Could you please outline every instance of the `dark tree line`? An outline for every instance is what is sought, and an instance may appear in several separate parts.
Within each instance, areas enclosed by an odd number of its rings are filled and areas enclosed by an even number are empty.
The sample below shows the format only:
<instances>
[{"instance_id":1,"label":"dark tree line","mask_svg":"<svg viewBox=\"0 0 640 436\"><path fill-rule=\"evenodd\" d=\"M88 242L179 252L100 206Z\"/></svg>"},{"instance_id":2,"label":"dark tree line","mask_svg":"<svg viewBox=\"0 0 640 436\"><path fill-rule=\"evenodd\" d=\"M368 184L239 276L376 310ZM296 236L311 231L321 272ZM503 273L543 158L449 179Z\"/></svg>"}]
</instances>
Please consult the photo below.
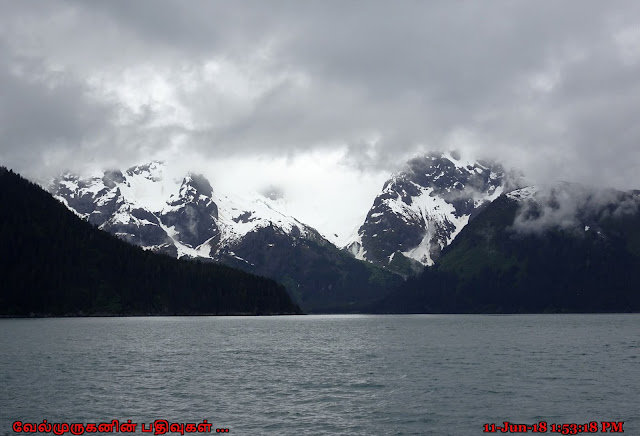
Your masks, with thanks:
<instances>
[{"instance_id":1,"label":"dark tree line","mask_svg":"<svg viewBox=\"0 0 640 436\"><path fill-rule=\"evenodd\" d=\"M249 314L298 313L299 309L291 300L283 286L270 279L253 275L222 265L174 259L167 256L151 253L123 242L77 217L44 190L9 170L0 167L0 275L0 311L1 315L134 314Z\"/></svg>"}]
</instances>

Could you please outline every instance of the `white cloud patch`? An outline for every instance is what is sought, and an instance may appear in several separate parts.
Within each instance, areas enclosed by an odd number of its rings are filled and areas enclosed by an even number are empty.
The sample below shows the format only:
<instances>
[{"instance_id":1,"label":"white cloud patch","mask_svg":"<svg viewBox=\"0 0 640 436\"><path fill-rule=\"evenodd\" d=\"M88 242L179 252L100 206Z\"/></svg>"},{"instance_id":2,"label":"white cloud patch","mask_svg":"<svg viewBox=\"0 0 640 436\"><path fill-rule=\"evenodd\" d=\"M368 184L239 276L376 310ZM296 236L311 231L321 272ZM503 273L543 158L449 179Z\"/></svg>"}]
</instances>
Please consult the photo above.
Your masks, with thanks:
<instances>
[{"instance_id":1,"label":"white cloud patch","mask_svg":"<svg viewBox=\"0 0 640 436\"><path fill-rule=\"evenodd\" d=\"M534 195L520 202L520 206L512 226L513 231L524 234L540 234L554 228L563 230L578 231L585 226L590 227L600 224L609 218L617 218L637 214L640 210L640 194L631 194L609 189L595 188L577 184L563 183L558 185L548 185L537 188Z\"/></svg>"}]
</instances>

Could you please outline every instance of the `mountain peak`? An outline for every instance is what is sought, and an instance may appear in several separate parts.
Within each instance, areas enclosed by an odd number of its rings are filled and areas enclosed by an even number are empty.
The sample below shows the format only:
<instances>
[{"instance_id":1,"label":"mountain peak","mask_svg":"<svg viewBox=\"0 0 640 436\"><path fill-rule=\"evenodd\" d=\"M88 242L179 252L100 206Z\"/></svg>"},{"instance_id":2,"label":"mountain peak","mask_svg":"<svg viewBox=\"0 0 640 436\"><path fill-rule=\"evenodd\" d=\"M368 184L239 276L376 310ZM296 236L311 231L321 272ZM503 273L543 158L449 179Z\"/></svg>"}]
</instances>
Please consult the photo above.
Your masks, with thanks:
<instances>
[{"instance_id":1,"label":"mountain peak","mask_svg":"<svg viewBox=\"0 0 640 436\"><path fill-rule=\"evenodd\" d=\"M448 245L483 205L494 200L514 185L513 178L498 162L465 159L459 151L440 153L427 153L408 160L403 170L393 175L384 185L382 191L377 197L357 235L345 248L357 257L386 267L400 255L427 265L433 264L444 247Z\"/></svg>"}]
</instances>

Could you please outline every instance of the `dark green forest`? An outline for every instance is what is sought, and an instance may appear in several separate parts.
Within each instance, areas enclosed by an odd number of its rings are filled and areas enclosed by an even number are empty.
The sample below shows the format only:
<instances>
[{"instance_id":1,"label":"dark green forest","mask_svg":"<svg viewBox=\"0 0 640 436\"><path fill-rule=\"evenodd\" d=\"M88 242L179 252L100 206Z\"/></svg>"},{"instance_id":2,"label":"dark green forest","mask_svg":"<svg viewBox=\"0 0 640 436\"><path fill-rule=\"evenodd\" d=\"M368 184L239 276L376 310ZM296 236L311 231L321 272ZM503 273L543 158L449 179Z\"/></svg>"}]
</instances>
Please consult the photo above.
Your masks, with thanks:
<instances>
[{"instance_id":1,"label":"dark green forest","mask_svg":"<svg viewBox=\"0 0 640 436\"><path fill-rule=\"evenodd\" d=\"M401 287L372 308L374 313L497 313L640 312L640 214L635 206L635 212L615 215L616 204L605 205L597 214L581 217L591 223L589 230L582 224L571 228L552 227L540 233L524 233L514 230L513 225L519 207L517 202L501 197L492 203L464 228L451 245L444 250L441 258L434 267L427 268L419 275L408 280ZM627 192L626 197L637 194Z\"/></svg>"},{"instance_id":2,"label":"dark green forest","mask_svg":"<svg viewBox=\"0 0 640 436\"><path fill-rule=\"evenodd\" d=\"M300 313L299 307L293 303L283 286L270 279L253 275L221 265L176 259L144 251L95 228L75 215L41 188L9 170L0 167L0 273L2 277L0 285L0 315L8 316L172 314L265 314Z\"/></svg>"}]
</instances>

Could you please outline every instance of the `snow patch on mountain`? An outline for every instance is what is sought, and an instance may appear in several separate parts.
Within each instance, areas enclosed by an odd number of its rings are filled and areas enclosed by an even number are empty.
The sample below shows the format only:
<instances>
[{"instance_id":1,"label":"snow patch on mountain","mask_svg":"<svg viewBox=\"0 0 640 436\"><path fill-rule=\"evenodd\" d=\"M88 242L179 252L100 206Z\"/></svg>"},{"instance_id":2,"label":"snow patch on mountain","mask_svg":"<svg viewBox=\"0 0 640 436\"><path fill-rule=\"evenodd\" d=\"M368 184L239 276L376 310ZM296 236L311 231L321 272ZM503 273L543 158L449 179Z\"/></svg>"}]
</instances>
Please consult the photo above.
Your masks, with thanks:
<instances>
[{"instance_id":1,"label":"snow patch on mountain","mask_svg":"<svg viewBox=\"0 0 640 436\"><path fill-rule=\"evenodd\" d=\"M506 194L507 198L518 201L523 200L533 199L540 189L536 186L529 186L523 188L517 189Z\"/></svg>"},{"instance_id":2,"label":"snow patch on mountain","mask_svg":"<svg viewBox=\"0 0 640 436\"><path fill-rule=\"evenodd\" d=\"M366 260L366 252L362 245L362 238L357 232L349 238L344 246L347 251L353 255L356 259L361 260Z\"/></svg>"},{"instance_id":3,"label":"snow patch on mountain","mask_svg":"<svg viewBox=\"0 0 640 436\"><path fill-rule=\"evenodd\" d=\"M153 212L159 212L166 206L167 198L176 194L179 186L179 181L164 176L165 165L163 162L155 161L149 164L136 166L129 169L124 173L125 182L119 186L123 197Z\"/></svg>"}]
</instances>

